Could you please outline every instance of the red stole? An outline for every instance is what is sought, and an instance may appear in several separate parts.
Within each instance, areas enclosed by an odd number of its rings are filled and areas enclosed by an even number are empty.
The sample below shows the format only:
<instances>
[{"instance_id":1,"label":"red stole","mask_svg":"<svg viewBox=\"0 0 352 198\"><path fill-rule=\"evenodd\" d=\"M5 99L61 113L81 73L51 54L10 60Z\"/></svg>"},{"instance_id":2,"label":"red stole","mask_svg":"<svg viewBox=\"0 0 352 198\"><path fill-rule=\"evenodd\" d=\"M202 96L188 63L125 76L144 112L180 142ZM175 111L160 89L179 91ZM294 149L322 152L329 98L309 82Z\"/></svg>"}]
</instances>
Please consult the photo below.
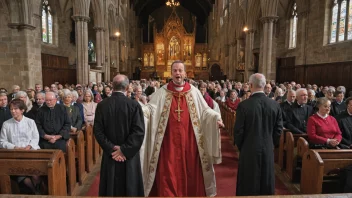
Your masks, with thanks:
<instances>
[{"instance_id":1,"label":"red stole","mask_svg":"<svg viewBox=\"0 0 352 198\"><path fill-rule=\"evenodd\" d=\"M191 121L186 99L184 94L191 89L190 85L187 82L181 92L175 91L175 86L171 81L166 88L174 93L172 100L168 122L160 151L159 159L154 182L152 189L149 195L151 197L169 197L192 196L206 196L204 183L201 163L196 140ZM180 103L180 109L184 111L180 113L180 123L178 120L178 112L174 111L178 109L178 103ZM179 100L179 95L181 96Z\"/></svg>"}]
</instances>

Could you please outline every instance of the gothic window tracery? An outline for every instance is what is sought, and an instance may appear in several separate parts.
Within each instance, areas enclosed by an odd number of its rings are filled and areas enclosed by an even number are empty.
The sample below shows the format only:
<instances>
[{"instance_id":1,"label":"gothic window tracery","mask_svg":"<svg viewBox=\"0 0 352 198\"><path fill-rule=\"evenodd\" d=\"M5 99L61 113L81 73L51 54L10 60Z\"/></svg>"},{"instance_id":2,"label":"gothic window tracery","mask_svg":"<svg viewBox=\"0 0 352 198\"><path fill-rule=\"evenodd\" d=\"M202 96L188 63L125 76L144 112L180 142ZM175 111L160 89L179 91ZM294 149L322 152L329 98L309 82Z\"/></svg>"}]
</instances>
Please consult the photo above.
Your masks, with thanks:
<instances>
[{"instance_id":1,"label":"gothic window tracery","mask_svg":"<svg viewBox=\"0 0 352 198\"><path fill-rule=\"evenodd\" d=\"M330 35L330 43L333 43L340 42L348 40L352 40L352 0L333 0L332 8L331 13Z\"/></svg>"},{"instance_id":2,"label":"gothic window tracery","mask_svg":"<svg viewBox=\"0 0 352 198\"><path fill-rule=\"evenodd\" d=\"M295 2L292 8L290 20L290 30L289 47L290 49L295 48L296 48L297 36L297 24L298 20L297 13L297 6Z\"/></svg>"},{"instance_id":3,"label":"gothic window tracery","mask_svg":"<svg viewBox=\"0 0 352 198\"><path fill-rule=\"evenodd\" d=\"M42 5L42 42L50 44L54 43L53 42L53 18L51 13L51 9L48 0L43 0Z\"/></svg>"}]
</instances>

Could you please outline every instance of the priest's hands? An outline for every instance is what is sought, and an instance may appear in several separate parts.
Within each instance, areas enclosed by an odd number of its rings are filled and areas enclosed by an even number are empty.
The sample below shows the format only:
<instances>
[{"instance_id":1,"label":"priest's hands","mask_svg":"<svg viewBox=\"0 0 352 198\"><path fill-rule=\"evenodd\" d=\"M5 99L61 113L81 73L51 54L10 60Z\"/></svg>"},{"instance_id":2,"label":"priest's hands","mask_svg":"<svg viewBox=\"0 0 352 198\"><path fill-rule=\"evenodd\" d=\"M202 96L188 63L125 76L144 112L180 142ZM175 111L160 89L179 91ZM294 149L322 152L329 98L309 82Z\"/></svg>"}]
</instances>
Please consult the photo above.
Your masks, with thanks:
<instances>
[{"instance_id":1,"label":"priest's hands","mask_svg":"<svg viewBox=\"0 0 352 198\"><path fill-rule=\"evenodd\" d=\"M126 161L126 158L122 152L121 153L120 146L114 146L114 152L112 154L112 159L113 159L118 162L122 162Z\"/></svg>"},{"instance_id":2,"label":"priest's hands","mask_svg":"<svg viewBox=\"0 0 352 198\"><path fill-rule=\"evenodd\" d=\"M220 128L224 128L226 126L224 125L222 120L218 120L217 123L218 127Z\"/></svg>"}]
</instances>

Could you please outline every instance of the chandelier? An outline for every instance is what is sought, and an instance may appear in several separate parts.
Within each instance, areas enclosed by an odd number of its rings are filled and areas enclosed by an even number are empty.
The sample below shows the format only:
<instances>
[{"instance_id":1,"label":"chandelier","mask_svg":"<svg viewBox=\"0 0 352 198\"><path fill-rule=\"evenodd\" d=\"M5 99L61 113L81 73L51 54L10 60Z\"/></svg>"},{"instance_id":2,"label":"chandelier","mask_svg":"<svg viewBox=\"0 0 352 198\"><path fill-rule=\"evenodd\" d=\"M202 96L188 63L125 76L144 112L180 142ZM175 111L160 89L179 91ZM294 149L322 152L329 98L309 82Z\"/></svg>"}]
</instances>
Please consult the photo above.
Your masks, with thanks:
<instances>
[{"instance_id":1,"label":"chandelier","mask_svg":"<svg viewBox=\"0 0 352 198\"><path fill-rule=\"evenodd\" d=\"M167 0L166 5L170 7L175 7L180 5L180 3L176 0Z\"/></svg>"}]
</instances>

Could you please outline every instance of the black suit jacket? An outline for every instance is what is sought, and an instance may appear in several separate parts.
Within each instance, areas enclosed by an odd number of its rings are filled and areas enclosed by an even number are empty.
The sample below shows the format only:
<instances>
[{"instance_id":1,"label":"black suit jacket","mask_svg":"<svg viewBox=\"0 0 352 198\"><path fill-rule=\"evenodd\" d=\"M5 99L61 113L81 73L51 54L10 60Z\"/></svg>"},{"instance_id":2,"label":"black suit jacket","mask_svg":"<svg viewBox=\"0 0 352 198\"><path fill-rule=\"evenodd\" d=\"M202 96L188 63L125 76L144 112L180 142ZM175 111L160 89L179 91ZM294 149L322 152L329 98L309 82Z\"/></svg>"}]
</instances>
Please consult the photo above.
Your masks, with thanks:
<instances>
[{"instance_id":1,"label":"black suit jacket","mask_svg":"<svg viewBox=\"0 0 352 198\"><path fill-rule=\"evenodd\" d=\"M336 117L336 119L338 123L340 129L342 133L342 137L341 144L347 147L348 149L352 143L352 116L349 115L347 111L344 111Z\"/></svg>"},{"instance_id":2,"label":"black suit jacket","mask_svg":"<svg viewBox=\"0 0 352 198\"><path fill-rule=\"evenodd\" d=\"M330 116L331 115L335 117L341 113L346 110L347 107L345 102L341 102L339 105L337 102L338 101L333 101L331 104Z\"/></svg>"},{"instance_id":3,"label":"black suit jacket","mask_svg":"<svg viewBox=\"0 0 352 198\"><path fill-rule=\"evenodd\" d=\"M10 110L7 106L5 107L1 107L0 110L0 130L1 130L3 123L9 119L13 117L12 116L10 112Z\"/></svg>"},{"instance_id":4,"label":"black suit jacket","mask_svg":"<svg viewBox=\"0 0 352 198\"><path fill-rule=\"evenodd\" d=\"M313 113L313 107L306 105L301 106L296 102L293 104L292 104L291 108L288 109L286 113L286 123L287 129L288 129L294 134L305 134L306 132L307 123L308 119ZM303 108L305 115L304 120L300 120L300 118L298 114L298 110L301 108Z\"/></svg>"},{"instance_id":5,"label":"black suit jacket","mask_svg":"<svg viewBox=\"0 0 352 198\"><path fill-rule=\"evenodd\" d=\"M286 101L281 103L280 102L280 107L282 111L283 123L283 125L286 129L287 127L287 117L286 112L291 108L291 104L290 104Z\"/></svg>"}]
</instances>

